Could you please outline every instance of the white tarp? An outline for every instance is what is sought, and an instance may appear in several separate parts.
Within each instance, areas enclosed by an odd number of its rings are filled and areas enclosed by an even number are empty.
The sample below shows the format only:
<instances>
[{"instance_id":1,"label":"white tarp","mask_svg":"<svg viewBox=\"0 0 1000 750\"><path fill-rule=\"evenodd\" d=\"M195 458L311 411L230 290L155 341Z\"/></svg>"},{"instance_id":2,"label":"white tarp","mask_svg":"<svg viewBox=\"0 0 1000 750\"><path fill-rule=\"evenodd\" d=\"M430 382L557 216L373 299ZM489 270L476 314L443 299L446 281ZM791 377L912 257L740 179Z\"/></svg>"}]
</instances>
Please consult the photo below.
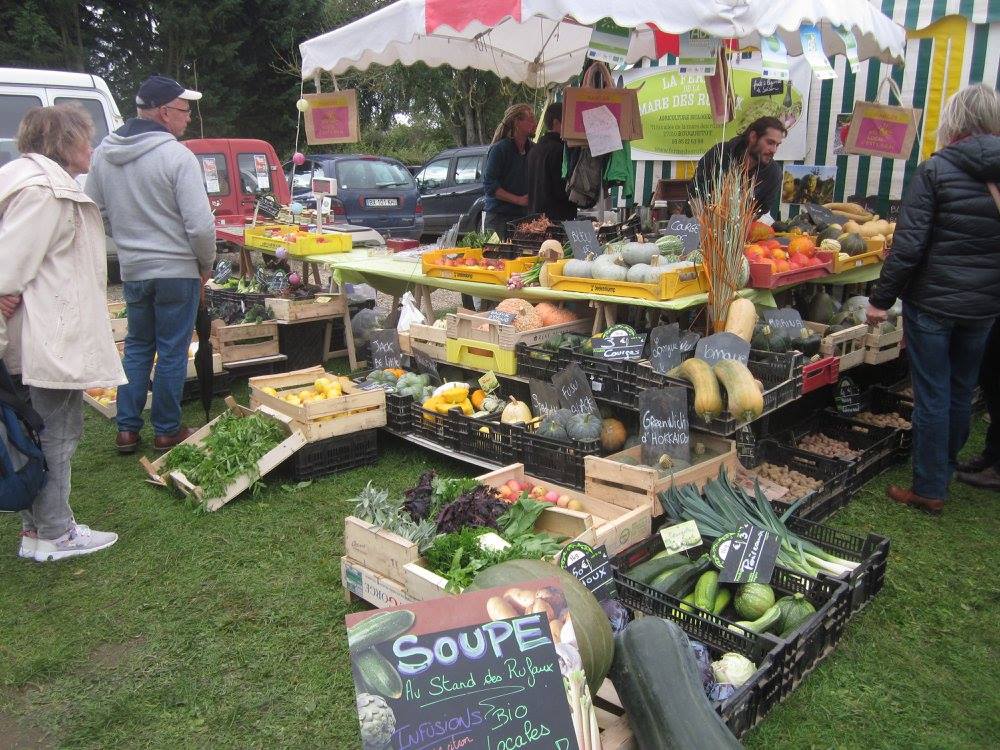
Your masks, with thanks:
<instances>
[{"instance_id":1,"label":"white tarp","mask_svg":"<svg viewBox=\"0 0 1000 750\"><path fill-rule=\"evenodd\" d=\"M741 46L759 47L762 37L778 33L791 56L803 54L798 28L803 24L818 24L827 54L843 54L846 46L834 27L843 26L855 34L860 59L876 58L888 62L902 61L906 31L864 0L400 0L352 23L301 43L302 77L307 80L324 71L337 75L352 69L365 70L371 65L412 64L422 62L433 67L445 64L460 69L469 67L493 72L502 77L536 87L565 82L582 70L594 23L608 16L620 26L635 29L628 52L628 63L658 58L652 24L664 33L681 34L696 28L718 38L737 38Z\"/></svg>"}]
</instances>

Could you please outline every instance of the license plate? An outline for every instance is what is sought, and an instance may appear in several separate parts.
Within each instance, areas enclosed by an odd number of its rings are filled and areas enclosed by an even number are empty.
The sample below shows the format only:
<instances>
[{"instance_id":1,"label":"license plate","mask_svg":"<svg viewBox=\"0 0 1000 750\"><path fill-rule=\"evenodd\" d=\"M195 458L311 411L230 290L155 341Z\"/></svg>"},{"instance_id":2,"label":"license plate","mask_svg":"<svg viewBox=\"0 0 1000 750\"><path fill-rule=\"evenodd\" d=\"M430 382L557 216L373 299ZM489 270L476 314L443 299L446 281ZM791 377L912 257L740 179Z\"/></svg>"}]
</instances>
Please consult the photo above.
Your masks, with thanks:
<instances>
[{"instance_id":1,"label":"license plate","mask_svg":"<svg viewBox=\"0 0 1000 750\"><path fill-rule=\"evenodd\" d=\"M366 207L397 207L399 204L399 198L366 198L365 203Z\"/></svg>"}]
</instances>

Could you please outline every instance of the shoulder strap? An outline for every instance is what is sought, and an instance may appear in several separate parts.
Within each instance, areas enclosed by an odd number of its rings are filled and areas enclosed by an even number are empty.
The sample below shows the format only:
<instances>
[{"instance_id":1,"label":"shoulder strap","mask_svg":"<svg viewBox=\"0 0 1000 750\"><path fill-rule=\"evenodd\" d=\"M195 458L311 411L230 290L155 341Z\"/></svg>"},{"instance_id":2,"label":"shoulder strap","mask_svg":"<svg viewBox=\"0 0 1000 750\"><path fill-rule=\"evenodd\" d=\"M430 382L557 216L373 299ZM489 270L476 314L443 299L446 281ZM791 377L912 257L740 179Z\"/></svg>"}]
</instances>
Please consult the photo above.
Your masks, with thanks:
<instances>
[{"instance_id":1,"label":"shoulder strap","mask_svg":"<svg viewBox=\"0 0 1000 750\"><path fill-rule=\"evenodd\" d=\"M15 392L13 382L4 364L0 360L0 405L5 405L11 408L18 417L36 433L40 433L44 426L42 418L31 406L20 398Z\"/></svg>"},{"instance_id":2,"label":"shoulder strap","mask_svg":"<svg viewBox=\"0 0 1000 750\"><path fill-rule=\"evenodd\" d=\"M996 204L999 212L1000 210L1000 188L998 188L997 184L993 182L987 182L986 184Z\"/></svg>"}]
</instances>

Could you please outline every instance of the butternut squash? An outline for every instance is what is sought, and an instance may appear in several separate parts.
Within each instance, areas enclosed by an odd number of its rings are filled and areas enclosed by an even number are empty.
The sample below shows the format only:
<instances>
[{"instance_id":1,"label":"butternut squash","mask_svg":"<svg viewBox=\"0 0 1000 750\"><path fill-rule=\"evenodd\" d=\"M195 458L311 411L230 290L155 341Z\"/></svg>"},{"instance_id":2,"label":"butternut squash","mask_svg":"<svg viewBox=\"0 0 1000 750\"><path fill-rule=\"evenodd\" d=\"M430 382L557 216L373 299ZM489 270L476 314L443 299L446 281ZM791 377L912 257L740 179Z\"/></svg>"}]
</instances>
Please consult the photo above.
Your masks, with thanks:
<instances>
[{"instance_id":1,"label":"butternut squash","mask_svg":"<svg viewBox=\"0 0 1000 750\"><path fill-rule=\"evenodd\" d=\"M691 383L695 392L694 409L697 416L707 422L721 414L723 406L718 381L711 368L705 361L693 357L686 360L679 366L667 373L671 376L681 378Z\"/></svg>"},{"instance_id":2,"label":"butternut squash","mask_svg":"<svg viewBox=\"0 0 1000 750\"><path fill-rule=\"evenodd\" d=\"M736 360L719 360L712 369L715 375L725 388L727 395L729 413L735 418L741 421L751 421L761 416L764 410L763 393L757 388L753 377L746 365Z\"/></svg>"},{"instance_id":3,"label":"butternut squash","mask_svg":"<svg viewBox=\"0 0 1000 750\"><path fill-rule=\"evenodd\" d=\"M726 322L725 331L735 334L749 343L752 337L757 318L756 308L750 300L743 298L737 298L730 303Z\"/></svg>"}]
</instances>

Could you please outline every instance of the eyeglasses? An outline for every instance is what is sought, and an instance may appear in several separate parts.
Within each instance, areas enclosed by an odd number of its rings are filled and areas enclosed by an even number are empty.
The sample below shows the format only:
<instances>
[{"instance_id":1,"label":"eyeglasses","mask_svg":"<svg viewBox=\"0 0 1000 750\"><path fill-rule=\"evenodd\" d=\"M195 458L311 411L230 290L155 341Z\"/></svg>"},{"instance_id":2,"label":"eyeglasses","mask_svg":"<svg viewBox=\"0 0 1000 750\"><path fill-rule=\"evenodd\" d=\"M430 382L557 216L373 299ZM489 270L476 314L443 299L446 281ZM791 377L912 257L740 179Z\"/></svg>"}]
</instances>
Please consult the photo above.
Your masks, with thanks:
<instances>
[{"instance_id":1,"label":"eyeglasses","mask_svg":"<svg viewBox=\"0 0 1000 750\"><path fill-rule=\"evenodd\" d=\"M181 108L175 107L168 105L161 105L162 107L182 112L190 115L191 111L192 111L190 107L186 108Z\"/></svg>"}]
</instances>

